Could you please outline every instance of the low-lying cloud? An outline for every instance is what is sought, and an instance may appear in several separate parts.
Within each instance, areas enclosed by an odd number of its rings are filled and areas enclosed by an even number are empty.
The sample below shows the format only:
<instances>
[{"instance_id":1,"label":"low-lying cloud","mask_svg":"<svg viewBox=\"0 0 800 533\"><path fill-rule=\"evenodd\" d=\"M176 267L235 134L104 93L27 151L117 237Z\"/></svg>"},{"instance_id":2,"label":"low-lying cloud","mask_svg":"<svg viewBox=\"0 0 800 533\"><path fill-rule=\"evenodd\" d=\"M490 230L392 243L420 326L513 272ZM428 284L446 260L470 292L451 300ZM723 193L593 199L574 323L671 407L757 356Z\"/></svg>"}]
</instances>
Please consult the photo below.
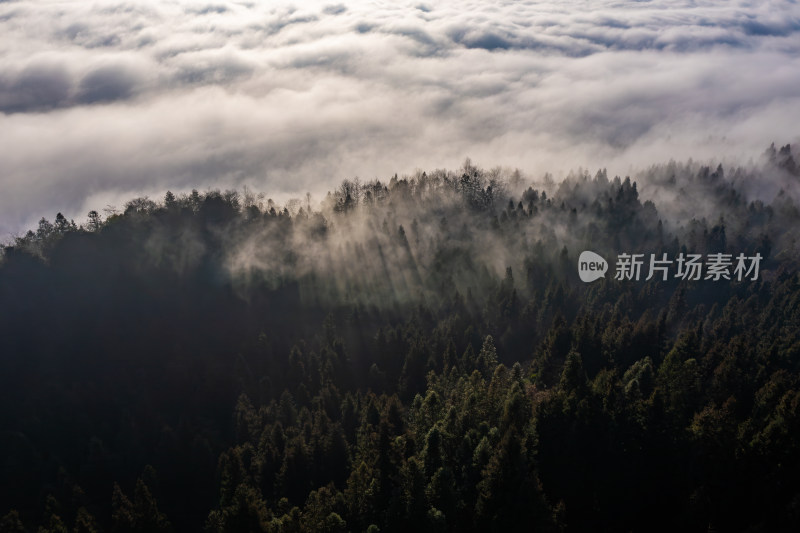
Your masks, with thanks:
<instances>
[{"instance_id":1,"label":"low-lying cloud","mask_svg":"<svg viewBox=\"0 0 800 533\"><path fill-rule=\"evenodd\" d=\"M0 3L0 236L17 232L60 210L81 222L87 211L143 194L160 195L167 189L247 186L281 197L320 195L345 177L380 178L421 168L457 167L466 155L486 166L515 166L533 176L579 167L608 167L613 174L671 159L719 159L744 163L771 143L794 142L800 135L800 7L795 2L617 2L553 2L336 2L133 1L113 3L21 1Z\"/></svg>"}]
</instances>

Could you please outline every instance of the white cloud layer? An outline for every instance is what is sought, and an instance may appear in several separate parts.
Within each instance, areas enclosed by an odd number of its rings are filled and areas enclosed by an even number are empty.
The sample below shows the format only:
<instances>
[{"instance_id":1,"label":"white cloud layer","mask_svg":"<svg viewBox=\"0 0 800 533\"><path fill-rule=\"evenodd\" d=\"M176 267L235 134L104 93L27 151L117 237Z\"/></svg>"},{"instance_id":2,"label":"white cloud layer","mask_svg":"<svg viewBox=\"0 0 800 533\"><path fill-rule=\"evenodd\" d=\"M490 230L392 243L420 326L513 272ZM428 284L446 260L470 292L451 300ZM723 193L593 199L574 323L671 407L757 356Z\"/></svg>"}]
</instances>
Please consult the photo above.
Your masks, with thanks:
<instances>
[{"instance_id":1,"label":"white cloud layer","mask_svg":"<svg viewBox=\"0 0 800 533\"><path fill-rule=\"evenodd\" d=\"M793 1L473 1L378 1L330 2L133 0L114 2L0 0L0 239L60 210L81 222L86 212L142 194L245 185L284 197L323 192L345 177L382 178L420 168L457 167L467 155L479 164L516 166L533 175L583 166L622 173L671 158L714 158L745 162L771 143L795 142L800 134L800 7Z\"/></svg>"}]
</instances>

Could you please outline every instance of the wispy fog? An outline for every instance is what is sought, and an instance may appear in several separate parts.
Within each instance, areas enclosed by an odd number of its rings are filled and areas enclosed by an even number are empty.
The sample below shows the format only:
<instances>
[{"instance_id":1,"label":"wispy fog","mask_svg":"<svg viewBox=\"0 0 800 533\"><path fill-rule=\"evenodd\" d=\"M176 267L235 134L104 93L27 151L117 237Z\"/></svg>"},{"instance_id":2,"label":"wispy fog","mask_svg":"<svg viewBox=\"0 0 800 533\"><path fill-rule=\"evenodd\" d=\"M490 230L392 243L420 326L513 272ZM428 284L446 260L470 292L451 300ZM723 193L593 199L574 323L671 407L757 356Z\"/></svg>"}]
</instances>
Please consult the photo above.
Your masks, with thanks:
<instances>
[{"instance_id":1,"label":"wispy fog","mask_svg":"<svg viewBox=\"0 0 800 533\"><path fill-rule=\"evenodd\" d=\"M564 173L580 166L624 174L656 162L688 159L748 162L773 141L784 145L800 138L800 6L794 2L666 2L575 1L539 2L416 1L412 2L214 2L137 0L128 2L0 1L0 239L58 211L81 220L88 210L121 204L132 196L211 187L251 187L285 199L311 192L317 200L343 178L381 179L419 169L456 168L467 155L482 165L518 167L530 176Z\"/></svg>"}]
</instances>

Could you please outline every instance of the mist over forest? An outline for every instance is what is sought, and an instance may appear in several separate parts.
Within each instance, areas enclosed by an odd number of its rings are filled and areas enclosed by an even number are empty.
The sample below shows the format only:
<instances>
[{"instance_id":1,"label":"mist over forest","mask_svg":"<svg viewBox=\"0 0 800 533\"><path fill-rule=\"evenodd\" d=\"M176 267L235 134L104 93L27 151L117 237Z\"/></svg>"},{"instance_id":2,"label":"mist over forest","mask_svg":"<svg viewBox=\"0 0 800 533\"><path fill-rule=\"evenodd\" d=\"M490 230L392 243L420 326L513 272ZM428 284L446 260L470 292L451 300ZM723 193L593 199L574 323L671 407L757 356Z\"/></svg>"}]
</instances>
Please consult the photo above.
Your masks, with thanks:
<instances>
[{"instance_id":1,"label":"mist over forest","mask_svg":"<svg viewBox=\"0 0 800 533\"><path fill-rule=\"evenodd\" d=\"M576 169L563 180L479 167L468 159L459 169L434 169L377 180L345 180L323 198L305 197L278 204L264 191L226 189L130 199L118 211L94 209L82 220L47 217L3 247L0 266L0 532L263 532L370 531L795 531L800 522L800 171L789 145L772 145L749 166L670 161L649 166L632 178ZM619 254L761 256L758 275L744 279L616 279L613 266L602 279L586 284L578 278L578 255L588 249L613 262Z\"/></svg>"},{"instance_id":2,"label":"mist over forest","mask_svg":"<svg viewBox=\"0 0 800 533\"><path fill-rule=\"evenodd\" d=\"M77 221L90 211L145 195L160 199L167 189L177 192L252 188L281 201L306 194L321 195L356 175L367 181L442 167L455 170L467 155L484 165L516 167L537 178L550 171L559 182L572 168L607 168L612 177L670 159L722 162L726 167L745 166L771 142L797 144L800 119L800 3L784 0L592 0L517 0L513 1L439 0L372 1L106 0L100 3L54 0L7 0L0 3L0 240L35 226L41 216L60 212Z\"/></svg>"},{"instance_id":3,"label":"mist over forest","mask_svg":"<svg viewBox=\"0 0 800 533\"><path fill-rule=\"evenodd\" d=\"M800 532L800 184L800 3L794 0L391 0L102 0L0 0L0 533L581 532Z\"/></svg>"}]
</instances>

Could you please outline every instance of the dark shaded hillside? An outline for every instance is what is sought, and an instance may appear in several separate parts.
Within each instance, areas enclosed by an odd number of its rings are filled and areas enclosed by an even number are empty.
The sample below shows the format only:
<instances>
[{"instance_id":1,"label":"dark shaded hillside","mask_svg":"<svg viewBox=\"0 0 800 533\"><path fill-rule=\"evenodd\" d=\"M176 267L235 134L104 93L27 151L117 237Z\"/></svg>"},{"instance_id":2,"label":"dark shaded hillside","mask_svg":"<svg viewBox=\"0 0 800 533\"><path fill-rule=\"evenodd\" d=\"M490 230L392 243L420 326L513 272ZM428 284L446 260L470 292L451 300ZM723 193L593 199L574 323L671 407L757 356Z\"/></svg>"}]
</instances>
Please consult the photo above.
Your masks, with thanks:
<instances>
[{"instance_id":1,"label":"dark shaded hillside","mask_svg":"<svg viewBox=\"0 0 800 533\"><path fill-rule=\"evenodd\" d=\"M769 151L758 169L728 169L672 164L650 168L641 181L574 174L561 184L520 187L520 178L465 165L458 173L440 171L384 182L345 182L317 207L304 200L279 207L248 192L168 194L161 203L139 198L105 220L94 212L81 227L58 215L6 248L0 262L0 501L0 531L443 531L676 531L793 531L800 523L800 314L798 171L788 147ZM614 270L590 285L578 280L577 257L588 248L613 261L619 253L761 255L760 273L755 280L614 280Z\"/></svg>"}]
</instances>

